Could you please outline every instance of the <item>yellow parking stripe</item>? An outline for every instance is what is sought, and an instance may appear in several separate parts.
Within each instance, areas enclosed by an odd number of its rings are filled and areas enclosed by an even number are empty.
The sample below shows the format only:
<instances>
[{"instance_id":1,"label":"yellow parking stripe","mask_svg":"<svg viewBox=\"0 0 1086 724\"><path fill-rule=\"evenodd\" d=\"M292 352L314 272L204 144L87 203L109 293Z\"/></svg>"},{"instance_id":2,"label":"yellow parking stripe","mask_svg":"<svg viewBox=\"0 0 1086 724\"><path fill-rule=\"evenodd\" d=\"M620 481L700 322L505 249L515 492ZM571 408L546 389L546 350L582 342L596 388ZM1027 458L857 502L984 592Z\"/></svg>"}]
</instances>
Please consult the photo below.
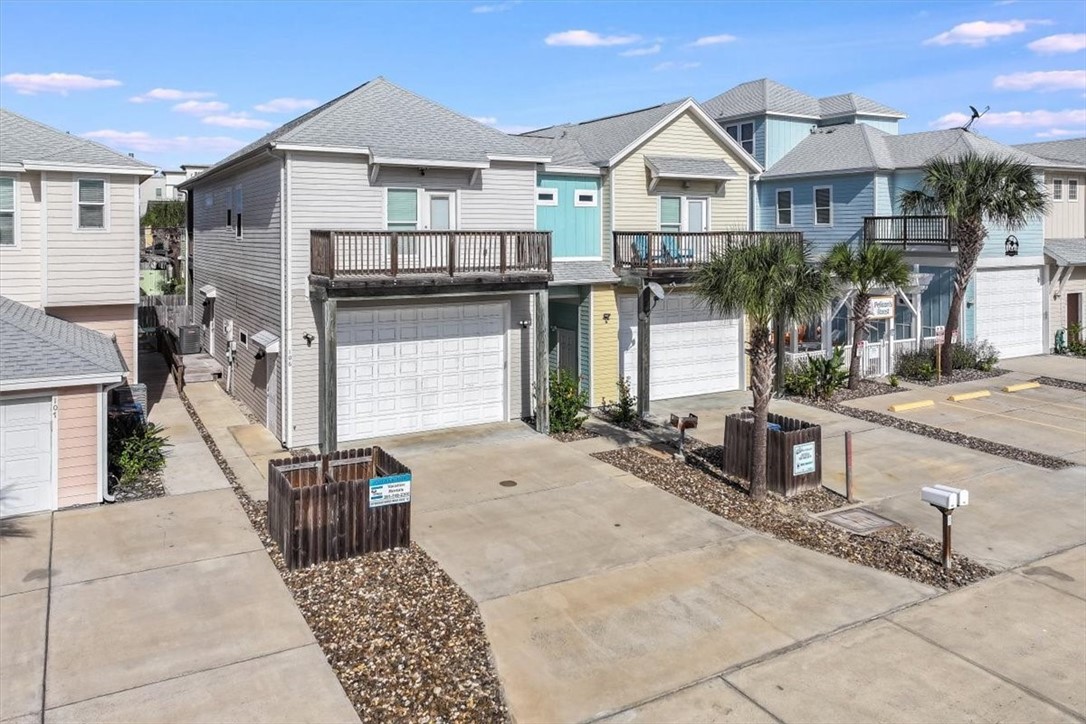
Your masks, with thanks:
<instances>
[{"instance_id":1,"label":"yellow parking stripe","mask_svg":"<svg viewBox=\"0 0 1086 724\"><path fill-rule=\"evenodd\" d=\"M983 415L989 415L1002 417L1035 425L1043 426L1067 432L1078 433L1084 432L1084 429L1077 429L1067 428L1047 423L1039 422L996 412L989 412L969 407L961 406L966 409L980 413ZM952 405L945 403L938 403L950 407L954 407L957 405Z\"/></svg>"}]
</instances>

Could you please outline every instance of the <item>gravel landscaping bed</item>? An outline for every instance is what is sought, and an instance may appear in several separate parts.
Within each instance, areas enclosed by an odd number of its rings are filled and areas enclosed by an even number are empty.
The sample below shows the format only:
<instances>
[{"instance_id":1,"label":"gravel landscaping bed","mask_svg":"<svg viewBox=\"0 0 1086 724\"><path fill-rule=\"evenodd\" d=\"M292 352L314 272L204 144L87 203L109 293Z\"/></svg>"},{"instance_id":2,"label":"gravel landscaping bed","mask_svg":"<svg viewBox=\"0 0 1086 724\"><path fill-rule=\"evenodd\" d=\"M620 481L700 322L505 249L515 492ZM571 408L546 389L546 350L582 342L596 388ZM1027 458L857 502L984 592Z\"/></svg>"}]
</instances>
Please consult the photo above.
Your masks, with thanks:
<instances>
[{"instance_id":1,"label":"gravel landscaping bed","mask_svg":"<svg viewBox=\"0 0 1086 724\"><path fill-rule=\"evenodd\" d=\"M889 384L871 380L864 379L859 382L858 387L854 390L844 387L834 392L828 400L819 400L792 395L785 395L786 399L822 407L826 404L839 403L869 397L904 392L905 388L893 386Z\"/></svg>"},{"instance_id":2,"label":"gravel landscaping bed","mask_svg":"<svg viewBox=\"0 0 1086 724\"><path fill-rule=\"evenodd\" d=\"M116 503L129 502L161 497L166 495L161 472L141 475L137 480L122 484L119 480L114 482L111 491L114 496Z\"/></svg>"},{"instance_id":3,"label":"gravel landscaping bed","mask_svg":"<svg viewBox=\"0 0 1086 724\"><path fill-rule=\"evenodd\" d=\"M1062 388L1082 392L1086 392L1086 383L1082 383L1063 379L1047 377L1042 376L1033 380L1043 385Z\"/></svg>"},{"instance_id":4,"label":"gravel landscaping bed","mask_svg":"<svg viewBox=\"0 0 1086 724\"><path fill-rule=\"evenodd\" d=\"M949 375L943 374L937 383L934 379L926 381L902 377L902 379L914 385L932 387L958 383L976 381L1000 376L1008 373L1008 369L994 368L988 371L983 371L975 369L955 369Z\"/></svg>"},{"instance_id":5,"label":"gravel landscaping bed","mask_svg":"<svg viewBox=\"0 0 1086 724\"><path fill-rule=\"evenodd\" d=\"M984 566L959 555L954 555L954 565L948 577L940 565L941 542L916 531L900 526L861 536L847 532L811 515L835 509L845 504L844 498L824 488L785 499L772 494L763 502L754 502L747 494L747 484L724 477L721 472L722 447L708 445L698 440L690 440L687 447L687 463L665 459L642 448L626 448L598 453L594 456L717 515L783 540L855 563L890 572L922 583L947 589L954 589L986 578L994 573Z\"/></svg>"},{"instance_id":6,"label":"gravel landscaping bed","mask_svg":"<svg viewBox=\"0 0 1086 724\"><path fill-rule=\"evenodd\" d=\"M598 433L583 427L573 431L557 433L551 433L550 437L560 442L571 442L598 437Z\"/></svg>"},{"instance_id":7,"label":"gravel landscaping bed","mask_svg":"<svg viewBox=\"0 0 1086 724\"><path fill-rule=\"evenodd\" d=\"M362 721L463 722L507 722L509 718L477 605L417 544L341 561L328 562L293 571L287 570L277 546L267 535L266 503L253 500L242 487L185 394L179 397L233 489L266 550L282 576L347 695Z\"/></svg>"}]
</instances>

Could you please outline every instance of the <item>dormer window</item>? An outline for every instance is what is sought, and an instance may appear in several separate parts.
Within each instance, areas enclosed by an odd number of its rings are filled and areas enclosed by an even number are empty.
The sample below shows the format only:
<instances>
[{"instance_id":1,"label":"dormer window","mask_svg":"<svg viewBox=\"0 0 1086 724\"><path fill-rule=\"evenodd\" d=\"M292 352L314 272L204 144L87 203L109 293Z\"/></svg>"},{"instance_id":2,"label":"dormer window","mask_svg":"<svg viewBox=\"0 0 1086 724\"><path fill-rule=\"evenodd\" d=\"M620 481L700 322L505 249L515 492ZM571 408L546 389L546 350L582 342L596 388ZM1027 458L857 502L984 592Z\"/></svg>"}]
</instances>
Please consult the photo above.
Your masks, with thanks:
<instances>
[{"instance_id":1,"label":"dormer window","mask_svg":"<svg viewBox=\"0 0 1086 724\"><path fill-rule=\"evenodd\" d=\"M747 123L728 125L725 130L728 134L739 143L746 152L752 156L754 155L754 122L747 122Z\"/></svg>"}]
</instances>

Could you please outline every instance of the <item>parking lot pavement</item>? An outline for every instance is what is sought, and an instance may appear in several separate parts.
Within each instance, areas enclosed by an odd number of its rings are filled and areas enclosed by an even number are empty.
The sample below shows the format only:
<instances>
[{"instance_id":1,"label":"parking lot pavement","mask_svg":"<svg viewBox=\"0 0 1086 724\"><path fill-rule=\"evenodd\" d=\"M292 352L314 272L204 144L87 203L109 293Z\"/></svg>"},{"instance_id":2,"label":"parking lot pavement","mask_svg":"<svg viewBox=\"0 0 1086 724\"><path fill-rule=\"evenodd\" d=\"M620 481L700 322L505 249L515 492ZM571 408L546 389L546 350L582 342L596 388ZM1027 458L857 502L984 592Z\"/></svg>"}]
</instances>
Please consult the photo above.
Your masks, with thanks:
<instances>
[{"instance_id":1,"label":"parking lot pavement","mask_svg":"<svg viewBox=\"0 0 1086 724\"><path fill-rule=\"evenodd\" d=\"M1003 360L998 364L1002 368L1033 377L1044 376L1082 383L1086 384L1086 359L1067 355L1054 355L1050 354Z\"/></svg>"}]
</instances>

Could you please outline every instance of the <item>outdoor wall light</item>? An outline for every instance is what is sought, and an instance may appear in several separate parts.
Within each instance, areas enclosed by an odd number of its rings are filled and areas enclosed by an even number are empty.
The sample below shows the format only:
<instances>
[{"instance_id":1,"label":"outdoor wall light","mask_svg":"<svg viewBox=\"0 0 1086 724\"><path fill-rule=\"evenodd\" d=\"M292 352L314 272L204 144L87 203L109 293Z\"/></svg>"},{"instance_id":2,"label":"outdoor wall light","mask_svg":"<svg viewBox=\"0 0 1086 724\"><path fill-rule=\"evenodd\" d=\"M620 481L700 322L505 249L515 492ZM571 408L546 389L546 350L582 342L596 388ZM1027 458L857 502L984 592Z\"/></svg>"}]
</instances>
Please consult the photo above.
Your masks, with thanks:
<instances>
[{"instance_id":1,"label":"outdoor wall light","mask_svg":"<svg viewBox=\"0 0 1086 724\"><path fill-rule=\"evenodd\" d=\"M526 329L530 327L531 325L531 320L527 319L523 320L519 320L519 324L522 329Z\"/></svg>"},{"instance_id":2,"label":"outdoor wall light","mask_svg":"<svg viewBox=\"0 0 1086 724\"><path fill-rule=\"evenodd\" d=\"M1009 257L1013 257L1018 255L1019 246L1019 242L1016 236L1012 234L1008 236L1005 242L1005 255Z\"/></svg>"},{"instance_id":3,"label":"outdoor wall light","mask_svg":"<svg viewBox=\"0 0 1086 724\"><path fill-rule=\"evenodd\" d=\"M420 168L420 172L419 170L420 176L425 176L425 172L426 172L425 168Z\"/></svg>"},{"instance_id":4,"label":"outdoor wall light","mask_svg":"<svg viewBox=\"0 0 1086 724\"><path fill-rule=\"evenodd\" d=\"M611 313L607 312L602 315L602 316L604 323L608 323L610 321L611 317Z\"/></svg>"},{"instance_id":5,"label":"outdoor wall light","mask_svg":"<svg viewBox=\"0 0 1086 724\"><path fill-rule=\"evenodd\" d=\"M306 347L311 347L313 342L315 339L314 335L307 332L303 334L303 338L308 346Z\"/></svg>"}]
</instances>

